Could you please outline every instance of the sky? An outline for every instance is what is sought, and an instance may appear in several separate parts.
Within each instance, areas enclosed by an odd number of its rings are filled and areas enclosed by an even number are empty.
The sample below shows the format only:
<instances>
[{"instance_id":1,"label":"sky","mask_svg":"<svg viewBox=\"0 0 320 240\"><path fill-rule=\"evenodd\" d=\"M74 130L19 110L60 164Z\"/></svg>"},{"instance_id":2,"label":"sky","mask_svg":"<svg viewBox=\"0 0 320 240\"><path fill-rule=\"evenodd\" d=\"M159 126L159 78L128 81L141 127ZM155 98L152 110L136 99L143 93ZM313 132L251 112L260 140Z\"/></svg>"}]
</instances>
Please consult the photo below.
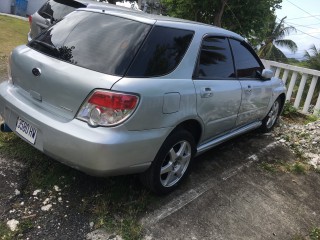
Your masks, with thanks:
<instances>
[{"instance_id":1,"label":"sky","mask_svg":"<svg viewBox=\"0 0 320 240\"><path fill-rule=\"evenodd\" d=\"M286 48L279 48L284 52L287 57L302 60L306 50L310 49L310 48L314 43L318 49L320 46L320 0L282 0L281 4L282 8L276 11L277 19L278 23L283 17L287 17L285 21L287 24L296 28L297 32L293 32L285 38L287 39L291 39L297 44L298 48L297 52L293 53ZM130 2L119 3L116 4L124 6L130 7Z\"/></svg>"},{"instance_id":2,"label":"sky","mask_svg":"<svg viewBox=\"0 0 320 240\"><path fill-rule=\"evenodd\" d=\"M282 0L282 9L276 11L277 19L278 23L283 17L288 16L285 20L286 23L296 28L297 32L293 32L285 38L290 39L296 43L298 47L298 51L294 54L285 48L281 48L287 57L294 57L301 61L306 50L310 49L311 45L315 44L317 48L320 48L320 0Z\"/></svg>"}]
</instances>

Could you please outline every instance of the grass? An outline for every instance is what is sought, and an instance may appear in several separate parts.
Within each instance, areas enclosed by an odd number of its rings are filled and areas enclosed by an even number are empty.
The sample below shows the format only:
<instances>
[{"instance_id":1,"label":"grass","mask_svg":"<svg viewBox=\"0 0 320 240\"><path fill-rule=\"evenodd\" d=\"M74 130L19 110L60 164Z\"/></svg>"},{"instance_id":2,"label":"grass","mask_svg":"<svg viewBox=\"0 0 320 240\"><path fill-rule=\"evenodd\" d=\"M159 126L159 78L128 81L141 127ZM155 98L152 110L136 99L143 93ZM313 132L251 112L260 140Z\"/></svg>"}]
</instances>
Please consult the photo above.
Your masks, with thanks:
<instances>
[{"instance_id":1,"label":"grass","mask_svg":"<svg viewBox=\"0 0 320 240\"><path fill-rule=\"evenodd\" d=\"M308 115L306 118L305 124L306 124L317 121L319 118L317 115Z\"/></svg>"},{"instance_id":2,"label":"grass","mask_svg":"<svg viewBox=\"0 0 320 240\"><path fill-rule=\"evenodd\" d=\"M139 223L139 219L142 213L144 213L149 205L158 199L142 187L137 176L124 176L108 178L99 178L91 177L71 168L57 162L46 156L39 151L35 149L12 133L0 133L0 157L22 161L27 165L27 169L25 186L21 193L29 197L35 189L50 190L56 185L63 186L63 193L69 193L70 204L75 211L88 215L94 224L94 228L104 228L107 232L119 234L125 239L141 239L142 235L142 228ZM13 233L6 232L6 227L0 225L0 236L7 235L10 240ZM26 223L21 225L21 231L14 233L14 237L25 228L30 229L33 225Z\"/></svg>"},{"instance_id":3,"label":"grass","mask_svg":"<svg viewBox=\"0 0 320 240\"><path fill-rule=\"evenodd\" d=\"M304 154L301 150L297 145L295 138L291 139L288 135L284 135L282 138L288 142L291 142L290 146L291 150L295 153L296 160L288 162L283 161L275 160L271 162L263 162L259 164L261 168L269 172L288 172L298 174L304 174L313 169L316 172L320 172L320 170L312 168L306 161L307 160ZM305 125L309 123L317 121L320 118L315 115L306 115L299 113L295 107L291 103L287 101L284 106L283 114L284 118L285 124L303 124ZM309 133L301 132L298 137L305 138L310 138Z\"/></svg>"},{"instance_id":4,"label":"grass","mask_svg":"<svg viewBox=\"0 0 320 240\"><path fill-rule=\"evenodd\" d=\"M0 240L7 240L16 239L19 234L22 234L34 227L32 221L30 220L24 220L20 222L19 221L18 227L15 232L12 232L6 224L5 222L0 222Z\"/></svg>"},{"instance_id":5,"label":"grass","mask_svg":"<svg viewBox=\"0 0 320 240\"><path fill-rule=\"evenodd\" d=\"M0 133L0 157L19 160L27 165L26 180L21 193L27 196L32 194L35 189L41 189L44 191L52 189L54 185L64 186L63 191L69 193L70 203L75 211L78 211L88 215L94 224L94 228L104 228L110 233L115 233L120 235L125 239L141 239L141 227L138 222L140 216L146 209L150 202L154 202L155 197L140 185L136 176L116 177L104 179L91 177L57 162L46 156L39 151L35 149L12 133ZM6 77L8 56L14 47L27 42L27 34L29 30L29 22L5 16L0 16L0 79ZM23 221L20 226L20 230L14 233L10 232L5 223L0 223L0 239L11 239L17 237L18 234L28 229L32 228L32 223Z\"/></svg>"},{"instance_id":6,"label":"grass","mask_svg":"<svg viewBox=\"0 0 320 240\"><path fill-rule=\"evenodd\" d=\"M275 163L262 162L260 165L260 167L266 171L273 173L279 171L279 166Z\"/></svg>"},{"instance_id":7,"label":"grass","mask_svg":"<svg viewBox=\"0 0 320 240\"><path fill-rule=\"evenodd\" d=\"M27 165L26 182L22 193L27 196L31 194L35 189L49 190L55 185L64 186L63 192L68 192L73 201L69 201L74 210L89 215L92 222L94 222L94 228L104 228L110 233L115 233L120 235L125 239L131 239L133 240L142 238L142 229L139 223L139 218L151 203L155 203L157 199L142 187L135 176L115 177L106 179L94 178L88 176L54 161L29 145L11 133L0 133L0 156L4 158L13 159L17 159L23 162ZM0 77L6 75L6 64L9 54L15 46L26 43L29 27L28 22L4 16L0 16ZM31 220L24 220L19 225L19 230L13 234L8 228L4 222L0 222L0 240L14 239L18 234L33 228ZM290 167L285 167L291 171L298 173L305 173L305 167L299 163L295 163ZM278 165L269 163L262 163L261 166L267 170L273 172L278 170ZM295 110L290 108L288 113L292 115ZM313 230L311 234L315 236L319 231Z\"/></svg>"},{"instance_id":8,"label":"grass","mask_svg":"<svg viewBox=\"0 0 320 240\"><path fill-rule=\"evenodd\" d=\"M1 42L0 53L2 55L7 55L11 52L14 47L23 44L27 42L27 36L29 29L29 23L26 21L6 16L0 16L0 44Z\"/></svg>"},{"instance_id":9,"label":"grass","mask_svg":"<svg viewBox=\"0 0 320 240\"><path fill-rule=\"evenodd\" d=\"M0 222L0 239L3 240L9 240L14 238L15 233L11 232L9 228L7 227L6 223L2 222Z\"/></svg>"},{"instance_id":10,"label":"grass","mask_svg":"<svg viewBox=\"0 0 320 240\"><path fill-rule=\"evenodd\" d=\"M304 174L311 169L310 165L300 160L299 160L292 163L292 162L277 161L273 163L265 162L260 163L260 165L259 166L266 171L273 173L278 172L288 172L298 174Z\"/></svg>"},{"instance_id":11,"label":"grass","mask_svg":"<svg viewBox=\"0 0 320 240\"><path fill-rule=\"evenodd\" d=\"M286 101L284 105L284 106L283 110L282 115L289 118L293 118L297 116L298 114L298 110L294 107L292 103L288 101Z\"/></svg>"},{"instance_id":12,"label":"grass","mask_svg":"<svg viewBox=\"0 0 320 240\"><path fill-rule=\"evenodd\" d=\"M316 227L314 227L307 236L303 236L299 234L300 235L296 235L291 239L294 240L320 240L320 228Z\"/></svg>"},{"instance_id":13,"label":"grass","mask_svg":"<svg viewBox=\"0 0 320 240\"><path fill-rule=\"evenodd\" d=\"M318 114L312 114L306 115L299 112L297 108L295 108L291 102L287 101L286 101L284 105L284 110L283 108L282 116L290 123L295 123L306 124L317 121L318 120L320 115Z\"/></svg>"},{"instance_id":14,"label":"grass","mask_svg":"<svg viewBox=\"0 0 320 240\"><path fill-rule=\"evenodd\" d=\"M26 21L6 16L0 16L0 78L6 77L7 73L7 63L9 55L13 48L19 45L23 44L27 42L27 34L29 30L29 23Z\"/></svg>"},{"instance_id":15,"label":"grass","mask_svg":"<svg viewBox=\"0 0 320 240\"><path fill-rule=\"evenodd\" d=\"M311 240L320 240L320 228L313 228L310 234L309 235Z\"/></svg>"}]
</instances>

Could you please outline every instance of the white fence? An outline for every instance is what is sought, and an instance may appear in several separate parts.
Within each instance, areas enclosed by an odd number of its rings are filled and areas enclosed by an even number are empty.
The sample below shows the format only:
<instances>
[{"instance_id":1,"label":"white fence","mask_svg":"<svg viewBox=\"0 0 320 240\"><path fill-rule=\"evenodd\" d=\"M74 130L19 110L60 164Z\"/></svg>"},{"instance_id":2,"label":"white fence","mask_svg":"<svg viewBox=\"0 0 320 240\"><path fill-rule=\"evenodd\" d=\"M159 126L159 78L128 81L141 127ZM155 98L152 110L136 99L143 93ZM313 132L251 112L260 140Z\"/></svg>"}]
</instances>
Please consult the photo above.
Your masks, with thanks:
<instances>
[{"instance_id":1,"label":"white fence","mask_svg":"<svg viewBox=\"0 0 320 240\"><path fill-rule=\"evenodd\" d=\"M312 114L319 114L320 108L320 92L316 93L315 91L317 84L320 84L319 79L320 75L320 71L304 68L282 63L266 60L262 60L265 67L271 69L275 71L275 77L279 77L286 83L287 89L287 93L286 100L293 102L295 108L300 109L302 113L310 113L310 107L312 99L316 98L315 94L318 94L316 102L313 108L312 105ZM303 99L304 92L308 91L305 97ZM291 82L287 82L289 76L291 76L290 81ZM304 89L308 86L309 84L309 89Z\"/></svg>"}]
</instances>

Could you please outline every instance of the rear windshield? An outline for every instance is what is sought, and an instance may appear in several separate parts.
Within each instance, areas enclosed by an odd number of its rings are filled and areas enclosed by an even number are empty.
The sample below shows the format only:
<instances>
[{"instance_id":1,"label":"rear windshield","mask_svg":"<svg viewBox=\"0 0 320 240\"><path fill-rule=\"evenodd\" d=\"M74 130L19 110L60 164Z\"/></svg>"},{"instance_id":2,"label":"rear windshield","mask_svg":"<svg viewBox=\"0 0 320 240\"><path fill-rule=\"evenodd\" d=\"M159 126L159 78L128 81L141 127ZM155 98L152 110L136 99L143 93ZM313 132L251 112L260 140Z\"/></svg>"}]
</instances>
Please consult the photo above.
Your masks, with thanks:
<instances>
[{"instance_id":1,"label":"rear windshield","mask_svg":"<svg viewBox=\"0 0 320 240\"><path fill-rule=\"evenodd\" d=\"M112 75L123 76L131 63L143 41L151 28L150 25L110 15L81 11L76 11L45 31L29 43L29 47L55 58L65 61L69 63L100 72Z\"/></svg>"},{"instance_id":2,"label":"rear windshield","mask_svg":"<svg viewBox=\"0 0 320 240\"><path fill-rule=\"evenodd\" d=\"M83 4L75 1L55 0L50 0L47 2L39 9L38 14L44 18L51 19L52 22L60 20L65 16L73 11L78 8L83 8L87 6Z\"/></svg>"}]
</instances>

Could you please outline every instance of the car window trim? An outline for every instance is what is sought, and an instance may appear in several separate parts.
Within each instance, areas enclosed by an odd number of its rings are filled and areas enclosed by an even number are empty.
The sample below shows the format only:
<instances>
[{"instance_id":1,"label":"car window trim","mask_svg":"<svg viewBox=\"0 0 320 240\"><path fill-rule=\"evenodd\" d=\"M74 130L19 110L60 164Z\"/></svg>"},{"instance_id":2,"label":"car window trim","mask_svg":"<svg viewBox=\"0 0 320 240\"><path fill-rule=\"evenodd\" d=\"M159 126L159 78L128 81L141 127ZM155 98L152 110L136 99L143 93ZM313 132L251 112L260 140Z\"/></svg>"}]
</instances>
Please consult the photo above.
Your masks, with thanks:
<instances>
[{"instance_id":1,"label":"car window trim","mask_svg":"<svg viewBox=\"0 0 320 240\"><path fill-rule=\"evenodd\" d=\"M146 35L144 39L138 49L127 68L122 77L126 77L128 73L128 72L131 68L137 57L139 52L140 52L144 45L150 35L152 31L156 25L155 23L150 27L149 31Z\"/></svg>"},{"instance_id":2,"label":"car window trim","mask_svg":"<svg viewBox=\"0 0 320 240\"><path fill-rule=\"evenodd\" d=\"M239 41L241 40L231 37L229 37L229 41L230 47L232 54L232 56L234 56L233 51L233 49L231 45L231 39L236 41L240 42L240 44L244 46L253 56L255 58L262 69L266 69L265 68L261 60L251 46L245 40ZM236 77L238 80L250 80L254 81L259 80L263 81L264 80L258 77L253 78L245 77L238 77L238 73L237 68L235 61L235 59L232 60L234 60L234 64Z\"/></svg>"},{"instance_id":3,"label":"car window trim","mask_svg":"<svg viewBox=\"0 0 320 240\"><path fill-rule=\"evenodd\" d=\"M152 27L151 27L149 32L146 36L143 42L137 52L130 64L126 71L124 75L124 77L135 78L148 78L163 77L168 75L175 71L179 66L183 60L189 50L195 36L195 30L178 28L179 27L171 27L159 25L155 24L158 22L155 22ZM131 67L133 63L134 63L139 52L144 45L147 40L153 29L154 28L158 26L159 27L169 28L172 29L188 31L192 33L192 37L189 43L189 45L186 49L183 56L181 57L180 62L176 65L174 69L167 73L159 75L146 76L140 77L136 77L128 76L127 74Z\"/></svg>"},{"instance_id":4,"label":"car window trim","mask_svg":"<svg viewBox=\"0 0 320 240\"><path fill-rule=\"evenodd\" d=\"M199 77L197 72L199 67L200 62L200 58L202 47L203 41L204 43L205 38L209 37L218 38L223 38L227 40L231 54L232 58L233 68L235 75L236 73L236 71L234 58L233 53L231 47L231 45L229 41L229 37L223 35L209 34L208 33L202 36L201 44L199 46L197 57L192 77L192 80L233 80L237 79L237 75L236 77Z\"/></svg>"}]
</instances>

